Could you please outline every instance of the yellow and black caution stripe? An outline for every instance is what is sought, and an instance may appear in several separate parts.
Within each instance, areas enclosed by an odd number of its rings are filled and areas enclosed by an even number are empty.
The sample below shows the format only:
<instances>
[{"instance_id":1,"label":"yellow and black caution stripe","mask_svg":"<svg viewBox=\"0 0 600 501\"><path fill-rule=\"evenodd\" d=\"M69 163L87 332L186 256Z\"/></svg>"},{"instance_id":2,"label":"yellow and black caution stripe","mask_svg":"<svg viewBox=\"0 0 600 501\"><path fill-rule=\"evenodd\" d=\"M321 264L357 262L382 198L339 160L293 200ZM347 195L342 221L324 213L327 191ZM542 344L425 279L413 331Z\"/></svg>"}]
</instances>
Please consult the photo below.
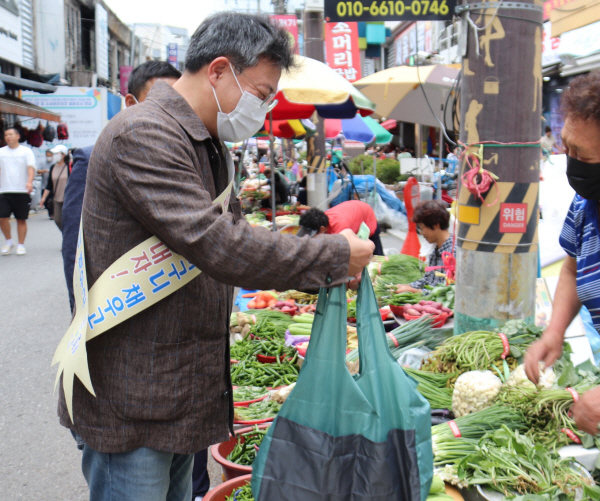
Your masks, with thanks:
<instances>
[{"instance_id":1,"label":"yellow and black caution stripe","mask_svg":"<svg viewBox=\"0 0 600 501\"><path fill-rule=\"evenodd\" d=\"M498 193L494 185L486 195L484 205L463 186L460 187L458 202L458 218L457 243L462 249L486 252L509 253L519 253L538 252L538 236L537 229L538 217L539 183L521 183L497 182Z\"/></svg>"}]
</instances>

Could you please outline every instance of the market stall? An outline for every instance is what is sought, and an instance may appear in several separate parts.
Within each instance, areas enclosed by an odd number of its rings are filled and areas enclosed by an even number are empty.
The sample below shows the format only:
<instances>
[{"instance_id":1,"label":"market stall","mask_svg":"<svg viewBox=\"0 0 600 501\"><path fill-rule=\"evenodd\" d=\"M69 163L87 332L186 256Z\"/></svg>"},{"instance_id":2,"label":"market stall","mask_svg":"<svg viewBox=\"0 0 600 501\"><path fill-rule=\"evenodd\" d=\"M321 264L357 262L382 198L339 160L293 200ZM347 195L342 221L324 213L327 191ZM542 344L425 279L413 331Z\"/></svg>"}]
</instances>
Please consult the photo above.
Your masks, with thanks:
<instances>
[{"instance_id":1,"label":"market stall","mask_svg":"<svg viewBox=\"0 0 600 501\"><path fill-rule=\"evenodd\" d=\"M600 384L600 370L590 361L572 360L569 347L553 369L540 370L540 381L537 386L527 380L521 361L527 348L540 337L543 328L516 321L508 322L501 330L470 332L455 336L448 326L454 303L454 285L446 284L417 293L395 293L395 284L409 282L423 275L423 265L418 259L401 255L379 258L370 265L368 271L383 322L392 321L394 326L386 331L386 342L390 353L417 384L417 390L430 404L435 479L430 496L452 493L453 499L478 500L512 499L538 501L600 499L600 490L592 477L597 461L599 439L578 431L570 415L570 407L582 393ZM294 388L314 329L317 296L296 291L256 291L240 293L250 304L241 305L247 311L232 314L231 325L233 344L231 350L236 422L243 430L227 442L213 446L213 455L222 466L227 481L249 474L268 429ZM355 292L347 290L346 364L352 375L360 372L356 319L357 297ZM236 499L252 499L250 489L239 491L240 482L233 482Z\"/></svg>"}]
</instances>

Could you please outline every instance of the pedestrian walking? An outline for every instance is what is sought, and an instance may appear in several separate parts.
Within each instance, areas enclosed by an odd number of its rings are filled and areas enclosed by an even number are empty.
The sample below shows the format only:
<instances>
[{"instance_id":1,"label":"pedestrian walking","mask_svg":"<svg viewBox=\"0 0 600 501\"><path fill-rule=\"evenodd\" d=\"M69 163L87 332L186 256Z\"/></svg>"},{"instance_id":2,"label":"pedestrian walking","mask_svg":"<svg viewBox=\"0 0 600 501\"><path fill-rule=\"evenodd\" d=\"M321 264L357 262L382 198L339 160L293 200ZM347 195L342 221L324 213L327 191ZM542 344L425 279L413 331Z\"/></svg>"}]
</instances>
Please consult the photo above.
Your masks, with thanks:
<instances>
[{"instance_id":1,"label":"pedestrian walking","mask_svg":"<svg viewBox=\"0 0 600 501\"><path fill-rule=\"evenodd\" d=\"M70 418L62 388L58 408L61 424L72 430L83 449L82 468L90 489L90 499L142 499L146 501L189 501L192 496L193 454L228 438L233 426L233 411L228 328L235 287L288 290L340 285L363 270L372 255L373 243L358 239L352 231L303 239L251 227L243 216L234 191L228 190L234 174L223 141L237 142L248 139L260 129L273 102L281 72L293 67L293 53L287 32L263 16L226 12L207 17L192 37L186 55L186 71L173 87L157 81L143 104L125 109L112 118L100 135L90 159L82 216L88 286L92 287L106 269L134 247L153 236L202 271L200 275L165 298L85 344L95 397L75 378L73 389L73 422ZM229 207L212 204L221 192L231 196Z\"/></svg>"},{"instance_id":2,"label":"pedestrian walking","mask_svg":"<svg viewBox=\"0 0 600 501\"><path fill-rule=\"evenodd\" d=\"M36 170L36 163L34 155L31 149L19 144L20 134L16 128L7 128L4 133L4 138L7 145L0 149L0 228L7 241L0 250L2 256L9 255L15 247L11 232L10 218L13 214L17 222L17 233L18 243L16 251L16 255L26 255L24 244L27 232L27 220L29 215L34 178Z\"/></svg>"},{"instance_id":3,"label":"pedestrian walking","mask_svg":"<svg viewBox=\"0 0 600 501\"><path fill-rule=\"evenodd\" d=\"M50 150L54 157L55 163L51 166L47 185L44 191L39 206L44 207L49 197L53 198L53 220L62 233L62 215L65 190L67 185L71 170L71 157L68 149L65 145L59 144Z\"/></svg>"}]
</instances>

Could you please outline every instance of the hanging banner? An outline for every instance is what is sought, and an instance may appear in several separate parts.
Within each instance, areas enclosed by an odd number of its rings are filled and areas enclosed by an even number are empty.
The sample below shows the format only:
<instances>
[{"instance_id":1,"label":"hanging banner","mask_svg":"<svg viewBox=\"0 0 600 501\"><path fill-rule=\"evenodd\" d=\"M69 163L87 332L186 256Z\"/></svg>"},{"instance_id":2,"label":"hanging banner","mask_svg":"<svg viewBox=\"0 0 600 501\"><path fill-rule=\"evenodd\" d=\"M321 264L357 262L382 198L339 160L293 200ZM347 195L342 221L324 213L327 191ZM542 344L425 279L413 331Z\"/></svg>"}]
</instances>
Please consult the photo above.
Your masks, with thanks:
<instances>
[{"instance_id":1,"label":"hanging banner","mask_svg":"<svg viewBox=\"0 0 600 501\"><path fill-rule=\"evenodd\" d=\"M362 79L358 33L358 24L354 22L346 23L340 22L338 23L326 23L325 28L326 56L327 64L337 72L351 82Z\"/></svg>"},{"instance_id":2,"label":"hanging banner","mask_svg":"<svg viewBox=\"0 0 600 501\"><path fill-rule=\"evenodd\" d=\"M170 64L176 68L178 68L178 44L176 43L169 43L168 46L168 60L169 64Z\"/></svg>"},{"instance_id":3,"label":"hanging banner","mask_svg":"<svg viewBox=\"0 0 600 501\"><path fill-rule=\"evenodd\" d=\"M412 57L416 56L419 51L432 52L432 22L421 22L412 24L398 35L395 39L396 66L409 65Z\"/></svg>"},{"instance_id":4,"label":"hanging banner","mask_svg":"<svg viewBox=\"0 0 600 501\"><path fill-rule=\"evenodd\" d=\"M366 22L399 21L440 20L451 20L454 14L457 0L384 0L380 1L374 0L325 0L325 20L329 22L341 22L362 21Z\"/></svg>"},{"instance_id":5,"label":"hanging banner","mask_svg":"<svg viewBox=\"0 0 600 501\"><path fill-rule=\"evenodd\" d=\"M130 250L106 269L88 292L85 261L83 229L80 225L73 282L76 305L76 314L69 328L60 343L53 358L52 365L59 364L55 385L63 374L63 389L69 415L73 423L72 403L74 375L76 375L88 390L95 396L87 362L86 342L96 337L160 301L193 280L201 271L182 256L174 253L158 238L153 236ZM221 206L223 213L227 213L234 179L213 203Z\"/></svg>"},{"instance_id":6,"label":"hanging banner","mask_svg":"<svg viewBox=\"0 0 600 501\"><path fill-rule=\"evenodd\" d=\"M294 53L299 55L299 37L297 19L296 15L271 15L270 18L276 22L280 26L286 29L293 40Z\"/></svg>"}]
</instances>

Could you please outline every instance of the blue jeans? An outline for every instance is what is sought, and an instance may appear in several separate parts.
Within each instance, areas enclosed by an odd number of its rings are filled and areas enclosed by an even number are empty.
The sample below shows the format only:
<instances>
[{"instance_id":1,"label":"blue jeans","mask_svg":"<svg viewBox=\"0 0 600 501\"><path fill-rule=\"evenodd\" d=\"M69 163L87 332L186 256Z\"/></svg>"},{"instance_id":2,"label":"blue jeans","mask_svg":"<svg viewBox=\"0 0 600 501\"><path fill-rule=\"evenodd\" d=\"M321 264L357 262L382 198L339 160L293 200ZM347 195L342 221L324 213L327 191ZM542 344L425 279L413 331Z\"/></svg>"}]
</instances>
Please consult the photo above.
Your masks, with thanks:
<instances>
[{"instance_id":1,"label":"blue jeans","mask_svg":"<svg viewBox=\"0 0 600 501\"><path fill-rule=\"evenodd\" d=\"M158 451L147 448L140 448L126 453L103 453L96 451L83 442L79 437L74 436L83 452L82 461L82 470L90 491L90 501L190 501L192 497L192 484L193 454L177 454Z\"/></svg>"}]
</instances>

